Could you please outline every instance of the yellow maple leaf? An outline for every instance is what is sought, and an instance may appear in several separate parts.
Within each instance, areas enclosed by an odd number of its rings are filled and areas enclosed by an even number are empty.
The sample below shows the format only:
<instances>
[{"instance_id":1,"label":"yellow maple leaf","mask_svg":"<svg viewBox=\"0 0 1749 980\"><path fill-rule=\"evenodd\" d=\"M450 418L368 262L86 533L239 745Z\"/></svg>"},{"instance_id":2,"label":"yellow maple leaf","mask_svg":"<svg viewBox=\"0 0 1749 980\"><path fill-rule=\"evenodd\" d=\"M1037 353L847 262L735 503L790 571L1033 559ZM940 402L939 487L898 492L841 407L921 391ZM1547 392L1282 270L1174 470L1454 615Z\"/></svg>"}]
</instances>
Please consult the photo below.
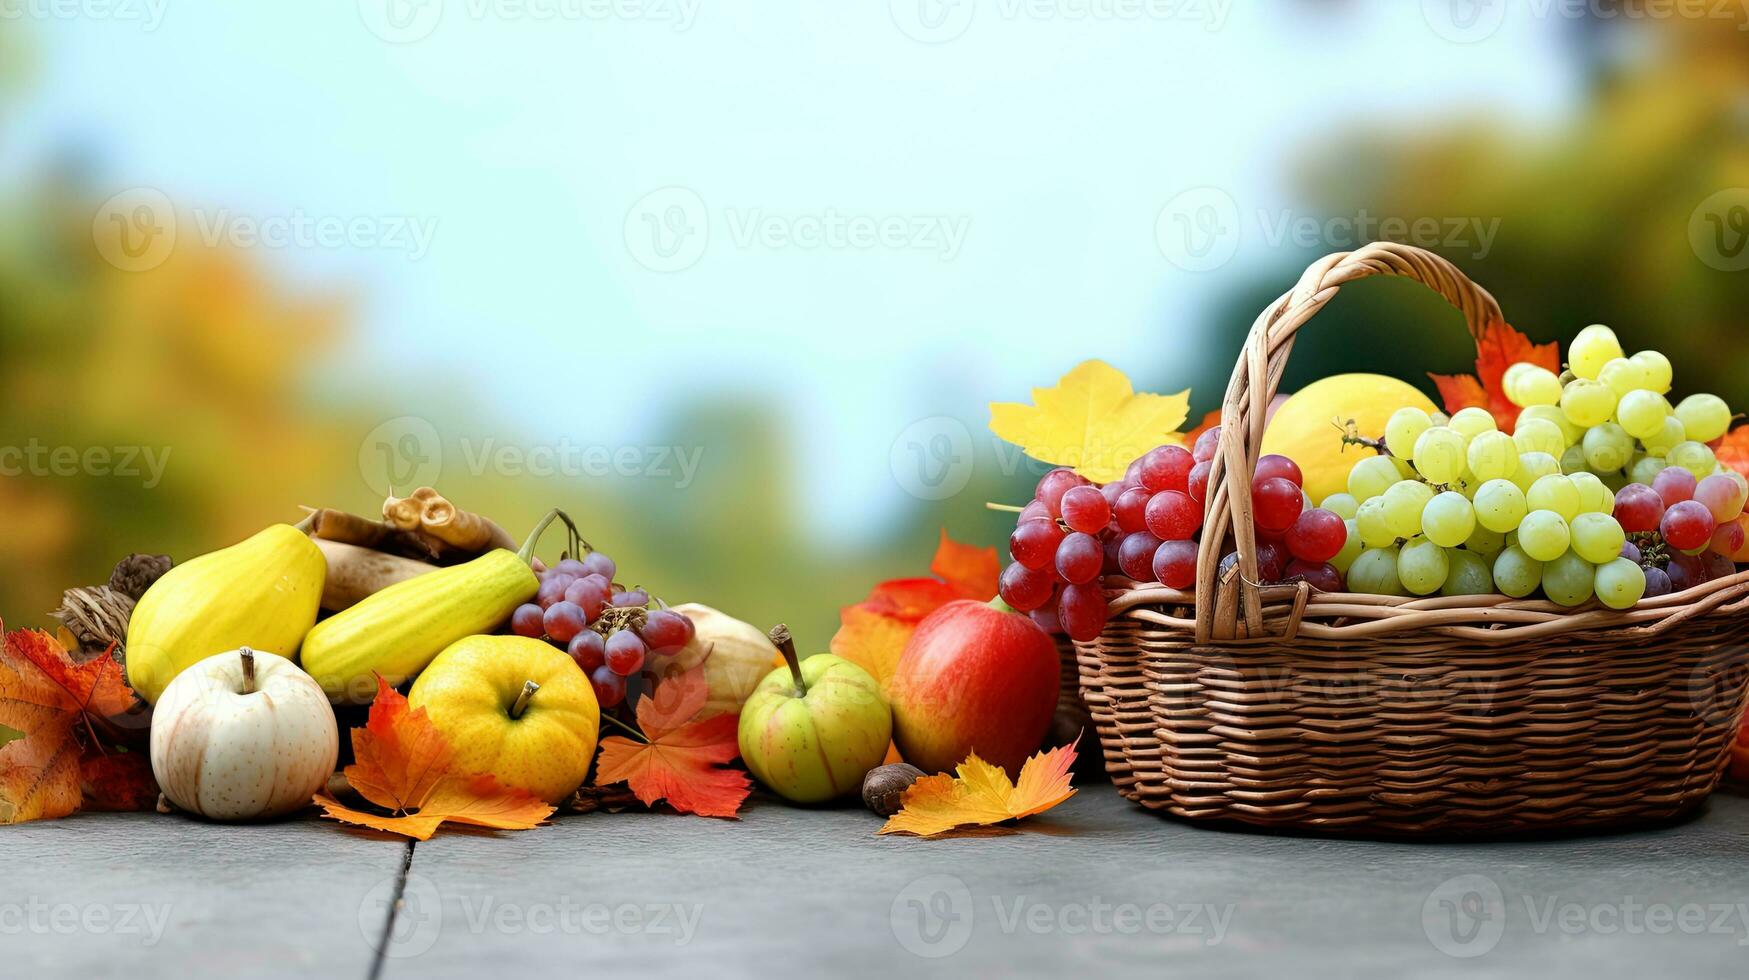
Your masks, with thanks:
<instances>
[{"instance_id":1,"label":"yellow maple leaf","mask_svg":"<svg viewBox=\"0 0 1749 980\"><path fill-rule=\"evenodd\" d=\"M1017 782L1011 782L1003 768L990 764L972 753L956 769L957 776L943 774L921 777L901 796L901 810L890 818L877 834L906 833L924 837L937 836L959 828L992 825L1037 814L1053 807L1073 796L1070 770L1076 758L1076 743L1037 754L1025 762Z\"/></svg>"},{"instance_id":2,"label":"yellow maple leaf","mask_svg":"<svg viewBox=\"0 0 1749 980\"><path fill-rule=\"evenodd\" d=\"M1183 441L1176 431L1188 416L1189 390L1170 396L1134 391L1131 382L1121 371L1100 360L1086 360L1062 377L1055 387L1033 389L1033 403L991 403L990 430L999 437L1022 447L1028 456L1047 463L1071 467L1084 478L1104 484L1121 478L1130 462L1159 445Z\"/></svg>"}]
</instances>

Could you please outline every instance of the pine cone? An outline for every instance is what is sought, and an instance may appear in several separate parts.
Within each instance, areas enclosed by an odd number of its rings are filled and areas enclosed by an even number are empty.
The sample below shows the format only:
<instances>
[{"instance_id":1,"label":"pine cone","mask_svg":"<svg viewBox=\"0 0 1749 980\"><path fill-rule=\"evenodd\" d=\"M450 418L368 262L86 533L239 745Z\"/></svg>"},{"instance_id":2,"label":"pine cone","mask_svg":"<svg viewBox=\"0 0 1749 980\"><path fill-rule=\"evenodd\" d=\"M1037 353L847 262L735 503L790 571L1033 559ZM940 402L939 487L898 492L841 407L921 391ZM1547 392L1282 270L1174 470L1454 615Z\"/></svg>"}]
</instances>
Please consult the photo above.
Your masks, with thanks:
<instances>
[{"instance_id":1,"label":"pine cone","mask_svg":"<svg viewBox=\"0 0 1749 980\"><path fill-rule=\"evenodd\" d=\"M136 601L140 599L148 588L172 567L172 560L166 555L131 554L116 565L108 582L108 586Z\"/></svg>"}]
</instances>

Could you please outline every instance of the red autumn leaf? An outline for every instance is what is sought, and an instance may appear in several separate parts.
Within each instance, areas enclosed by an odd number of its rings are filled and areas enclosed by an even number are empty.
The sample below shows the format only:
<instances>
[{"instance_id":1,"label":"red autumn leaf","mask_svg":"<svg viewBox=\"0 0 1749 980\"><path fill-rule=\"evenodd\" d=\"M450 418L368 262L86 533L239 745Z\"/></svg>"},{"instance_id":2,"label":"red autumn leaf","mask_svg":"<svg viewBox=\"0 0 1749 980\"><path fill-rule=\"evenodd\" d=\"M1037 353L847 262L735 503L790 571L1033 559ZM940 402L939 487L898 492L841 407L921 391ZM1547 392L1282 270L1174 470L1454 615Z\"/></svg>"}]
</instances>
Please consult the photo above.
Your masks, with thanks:
<instances>
[{"instance_id":1,"label":"red autumn leaf","mask_svg":"<svg viewBox=\"0 0 1749 980\"><path fill-rule=\"evenodd\" d=\"M81 764L81 779L85 808L98 811L133 812L154 809L159 793L151 769L150 760L144 752L117 752L86 757Z\"/></svg>"},{"instance_id":2,"label":"red autumn leaf","mask_svg":"<svg viewBox=\"0 0 1749 980\"><path fill-rule=\"evenodd\" d=\"M938 547L930 567L931 571L959 593L958 597L987 600L996 594L1001 568L999 557L994 548L982 548L952 540L943 527L940 532Z\"/></svg>"},{"instance_id":3,"label":"red autumn leaf","mask_svg":"<svg viewBox=\"0 0 1749 980\"><path fill-rule=\"evenodd\" d=\"M1501 382L1506 369L1515 363L1528 362L1544 367L1555 373L1560 374L1559 344L1553 342L1538 345L1503 321L1493 321L1486 325L1477 344L1476 372L1474 376L1428 374L1438 388L1448 415L1472 406L1487 409L1494 417L1501 431L1509 433L1513 431L1519 410L1505 395Z\"/></svg>"},{"instance_id":4,"label":"red autumn leaf","mask_svg":"<svg viewBox=\"0 0 1749 980\"><path fill-rule=\"evenodd\" d=\"M616 735L602 739L595 780L597 787L624 781L647 807L662 799L677 812L710 817L734 818L752 788L748 775L724 765L739 757L737 734L739 715L723 714L696 721L677 723L684 715L684 699L676 698L677 706L660 707L646 695L640 698L635 713L646 742Z\"/></svg>"},{"instance_id":5,"label":"red autumn leaf","mask_svg":"<svg viewBox=\"0 0 1749 980\"><path fill-rule=\"evenodd\" d=\"M453 768L453 749L443 734L430 722L423 708L410 710L407 700L378 676L379 687L365 726L350 732L357 761L344 770L349 783L363 798L392 813L386 815L346 806L324 790L313 798L330 819L426 841L446 822L506 830L530 829L545 822L555 808L525 791L502 786L490 775L456 772Z\"/></svg>"},{"instance_id":6,"label":"red autumn leaf","mask_svg":"<svg viewBox=\"0 0 1749 980\"><path fill-rule=\"evenodd\" d=\"M841 608L841 626L830 641L830 651L863 667L883 685L890 679L903 649L915 627L925 617L948 603L960 599L988 600L995 595L1001 565L995 548L981 548L952 540L943 529L931 566L936 578L909 578L889 580L875 585L865 601Z\"/></svg>"},{"instance_id":7,"label":"red autumn leaf","mask_svg":"<svg viewBox=\"0 0 1749 980\"><path fill-rule=\"evenodd\" d=\"M1715 453L1718 462L1749 478L1749 425L1740 426L1716 442Z\"/></svg>"}]
</instances>

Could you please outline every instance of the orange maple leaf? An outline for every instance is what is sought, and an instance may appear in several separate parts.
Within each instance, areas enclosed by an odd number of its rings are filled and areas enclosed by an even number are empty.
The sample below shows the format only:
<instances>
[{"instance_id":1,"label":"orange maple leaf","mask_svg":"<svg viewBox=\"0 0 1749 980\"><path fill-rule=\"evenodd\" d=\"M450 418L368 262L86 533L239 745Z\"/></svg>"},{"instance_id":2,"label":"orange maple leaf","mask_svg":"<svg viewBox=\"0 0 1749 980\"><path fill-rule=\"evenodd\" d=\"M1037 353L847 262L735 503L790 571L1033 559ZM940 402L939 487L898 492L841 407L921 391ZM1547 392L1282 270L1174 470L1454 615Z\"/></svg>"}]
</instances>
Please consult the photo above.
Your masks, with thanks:
<instances>
[{"instance_id":1,"label":"orange maple leaf","mask_svg":"<svg viewBox=\"0 0 1749 980\"><path fill-rule=\"evenodd\" d=\"M1187 446L1192 446L1206 431L1221 424L1222 410L1218 407L1207 413L1198 425L1185 434L1183 443Z\"/></svg>"},{"instance_id":2,"label":"orange maple leaf","mask_svg":"<svg viewBox=\"0 0 1749 980\"><path fill-rule=\"evenodd\" d=\"M957 776L942 774L921 777L901 796L901 810L890 818L877 834L906 833L926 837L937 836L959 828L988 826L1037 814L1057 805L1076 794L1071 785L1071 769L1076 758L1076 743L1040 753L1027 760L1016 781L1011 783L1005 771L972 754L956 768Z\"/></svg>"},{"instance_id":3,"label":"orange maple leaf","mask_svg":"<svg viewBox=\"0 0 1749 980\"><path fill-rule=\"evenodd\" d=\"M863 602L841 608L841 627L829 643L830 652L860 665L885 686L890 679L906 643L922 619L948 603L961 599L989 600L996 592L1001 564L995 548L981 548L952 540L943 528L930 570L938 577L895 579L877 584Z\"/></svg>"},{"instance_id":4,"label":"orange maple leaf","mask_svg":"<svg viewBox=\"0 0 1749 980\"><path fill-rule=\"evenodd\" d=\"M740 756L737 734L739 715L722 714L696 721L686 721L697 709L688 710L688 698L680 697L661 707L647 695L639 698L635 716L646 740L640 741L618 735L602 739L595 782L598 787L624 781L646 807L664 799L677 812L710 817L734 818L751 789L750 777L738 770L722 767Z\"/></svg>"},{"instance_id":5,"label":"orange maple leaf","mask_svg":"<svg viewBox=\"0 0 1749 980\"><path fill-rule=\"evenodd\" d=\"M1507 368L1516 363L1527 362L1544 367L1557 374L1561 371L1559 345L1553 342L1538 345L1505 322L1496 320L1486 325L1477 343L1476 372L1475 376L1428 374L1438 388L1448 415L1469 407L1483 407L1493 415L1500 430L1509 434L1513 432L1520 409L1506 397L1502 387L1502 378Z\"/></svg>"},{"instance_id":6,"label":"orange maple leaf","mask_svg":"<svg viewBox=\"0 0 1749 980\"><path fill-rule=\"evenodd\" d=\"M1734 429L1715 443L1715 455L1718 462L1749 478L1749 424Z\"/></svg>"},{"instance_id":7,"label":"orange maple leaf","mask_svg":"<svg viewBox=\"0 0 1749 980\"><path fill-rule=\"evenodd\" d=\"M87 783L91 791L90 805L104 809L141 809L155 804L157 789L141 756L116 750L118 745L143 743L147 729L146 715L122 678L122 670L109 651L83 664L74 664L66 650L50 634L36 630L6 632L0 647L0 727L18 734L0 742L0 824L58 818L75 812L87 803Z\"/></svg>"},{"instance_id":8,"label":"orange maple leaf","mask_svg":"<svg viewBox=\"0 0 1749 980\"><path fill-rule=\"evenodd\" d=\"M444 735L431 723L423 708L410 710L407 700L378 676L379 688L365 727L350 732L357 761L344 770L349 784L366 800L393 813L386 815L350 808L324 790L313 799L331 819L428 841L444 821L507 831L529 829L544 823L556 808L525 791L501 786L491 775L453 772L453 749Z\"/></svg>"}]
</instances>

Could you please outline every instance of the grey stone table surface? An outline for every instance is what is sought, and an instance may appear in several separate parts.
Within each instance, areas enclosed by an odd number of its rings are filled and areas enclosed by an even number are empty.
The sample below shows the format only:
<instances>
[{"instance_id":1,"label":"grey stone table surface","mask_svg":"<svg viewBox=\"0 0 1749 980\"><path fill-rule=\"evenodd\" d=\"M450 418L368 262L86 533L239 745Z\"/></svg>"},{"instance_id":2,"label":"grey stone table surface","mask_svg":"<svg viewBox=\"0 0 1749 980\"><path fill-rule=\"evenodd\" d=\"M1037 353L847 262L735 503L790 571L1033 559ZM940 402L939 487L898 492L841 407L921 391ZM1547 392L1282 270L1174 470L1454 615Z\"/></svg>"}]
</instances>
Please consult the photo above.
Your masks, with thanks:
<instances>
[{"instance_id":1,"label":"grey stone table surface","mask_svg":"<svg viewBox=\"0 0 1749 980\"><path fill-rule=\"evenodd\" d=\"M873 836L880 820L859 809L797 810L755 796L739 823L654 814L582 815L522 834L447 831L417 846L310 818L262 826L218 826L158 815L91 815L0 830L0 977L306 976L422 979L613 973L625 976L1137 976L1548 977L1740 976L1749 957L1749 796L1727 788L1696 818L1672 827L1608 836L1470 844L1375 843L1216 831L1155 817L1099 785L1012 832L937 841Z\"/></svg>"}]
</instances>

